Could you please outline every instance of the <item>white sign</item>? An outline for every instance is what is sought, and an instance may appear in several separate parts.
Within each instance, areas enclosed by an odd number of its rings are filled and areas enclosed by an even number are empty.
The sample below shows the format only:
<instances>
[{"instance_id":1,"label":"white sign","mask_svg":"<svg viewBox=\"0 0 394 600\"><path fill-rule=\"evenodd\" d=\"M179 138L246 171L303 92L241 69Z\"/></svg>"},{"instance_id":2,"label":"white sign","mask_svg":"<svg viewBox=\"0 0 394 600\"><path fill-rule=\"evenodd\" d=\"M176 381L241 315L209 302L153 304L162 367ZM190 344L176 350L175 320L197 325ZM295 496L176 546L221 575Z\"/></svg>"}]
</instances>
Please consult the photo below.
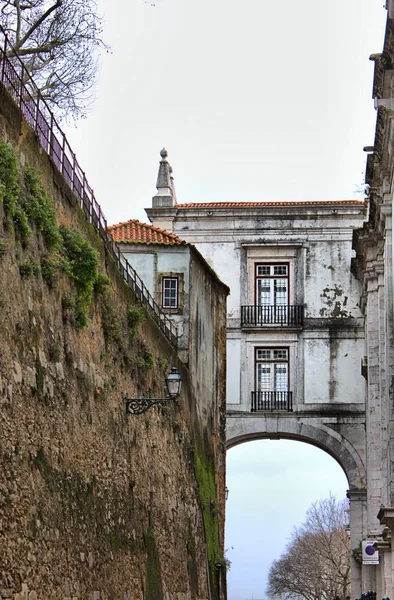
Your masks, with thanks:
<instances>
[{"instance_id":1,"label":"white sign","mask_svg":"<svg viewBox=\"0 0 394 600\"><path fill-rule=\"evenodd\" d=\"M363 565L375 565L379 564L379 552L374 548L375 540L366 540L362 542L362 561Z\"/></svg>"}]
</instances>

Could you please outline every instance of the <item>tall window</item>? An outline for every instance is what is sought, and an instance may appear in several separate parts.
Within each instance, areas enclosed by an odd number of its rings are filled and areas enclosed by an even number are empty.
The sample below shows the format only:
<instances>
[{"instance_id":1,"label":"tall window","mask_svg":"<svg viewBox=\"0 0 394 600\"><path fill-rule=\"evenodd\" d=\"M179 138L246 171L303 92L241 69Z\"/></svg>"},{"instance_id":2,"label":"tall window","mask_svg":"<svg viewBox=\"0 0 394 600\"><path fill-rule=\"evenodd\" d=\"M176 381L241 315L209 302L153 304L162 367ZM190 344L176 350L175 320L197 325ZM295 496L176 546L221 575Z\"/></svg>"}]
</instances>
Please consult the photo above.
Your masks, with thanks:
<instances>
[{"instance_id":1,"label":"tall window","mask_svg":"<svg viewBox=\"0 0 394 600\"><path fill-rule=\"evenodd\" d=\"M162 277L162 308L171 309L178 309L178 291L179 283L177 277Z\"/></svg>"},{"instance_id":2,"label":"tall window","mask_svg":"<svg viewBox=\"0 0 394 600\"><path fill-rule=\"evenodd\" d=\"M288 348L258 348L256 351L256 390L262 392L288 392L288 386L289 372L288 365Z\"/></svg>"},{"instance_id":3,"label":"tall window","mask_svg":"<svg viewBox=\"0 0 394 600\"><path fill-rule=\"evenodd\" d=\"M256 304L260 306L282 306L288 304L288 264L256 264Z\"/></svg>"}]
</instances>

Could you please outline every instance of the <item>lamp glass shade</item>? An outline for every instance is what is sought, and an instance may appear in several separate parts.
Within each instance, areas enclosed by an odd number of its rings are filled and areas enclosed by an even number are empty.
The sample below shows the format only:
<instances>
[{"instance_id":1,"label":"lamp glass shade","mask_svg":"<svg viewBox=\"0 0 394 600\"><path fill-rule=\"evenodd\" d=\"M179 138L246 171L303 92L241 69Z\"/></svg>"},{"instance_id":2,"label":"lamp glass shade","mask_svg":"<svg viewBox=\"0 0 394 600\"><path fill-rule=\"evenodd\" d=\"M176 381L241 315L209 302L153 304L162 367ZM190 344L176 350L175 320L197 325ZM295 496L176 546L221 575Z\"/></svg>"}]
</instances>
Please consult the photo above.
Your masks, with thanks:
<instances>
[{"instance_id":1,"label":"lamp glass shade","mask_svg":"<svg viewBox=\"0 0 394 600\"><path fill-rule=\"evenodd\" d=\"M175 397L179 395L181 390L182 382L181 376L178 370L174 366L169 373L166 378L166 382L168 393L171 397Z\"/></svg>"}]
</instances>

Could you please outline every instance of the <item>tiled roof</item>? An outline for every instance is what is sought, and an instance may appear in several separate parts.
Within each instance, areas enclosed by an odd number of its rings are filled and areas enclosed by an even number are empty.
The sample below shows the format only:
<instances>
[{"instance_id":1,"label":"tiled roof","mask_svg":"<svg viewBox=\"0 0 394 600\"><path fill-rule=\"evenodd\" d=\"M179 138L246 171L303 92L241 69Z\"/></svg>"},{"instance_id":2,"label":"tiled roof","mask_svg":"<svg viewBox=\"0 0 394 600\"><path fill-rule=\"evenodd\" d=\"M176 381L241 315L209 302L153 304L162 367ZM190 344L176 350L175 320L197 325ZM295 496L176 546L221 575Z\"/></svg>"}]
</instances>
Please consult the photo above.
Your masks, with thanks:
<instances>
[{"instance_id":1,"label":"tiled roof","mask_svg":"<svg viewBox=\"0 0 394 600\"><path fill-rule=\"evenodd\" d=\"M141 222L136 219L131 219L129 221L109 226L107 230L116 242L122 242L152 244L179 245L184 245L188 242L186 242L172 233L166 231L160 228Z\"/></svg>"},{"instance_id":2,"label":"tiled roof","mask_svg":"<svg viewBox=\"0 0 394 600\"><path fill-rule=\"evenodd\" d=\"M331 205L358 205L362 206L365 202L362 200L320 200L316 201L302 201L262 202L221 202L199 203L192 203L176 204L175 208L220 208L243 207L260 207L291 206L308 206Z\"/></svg>"}]
</instances>

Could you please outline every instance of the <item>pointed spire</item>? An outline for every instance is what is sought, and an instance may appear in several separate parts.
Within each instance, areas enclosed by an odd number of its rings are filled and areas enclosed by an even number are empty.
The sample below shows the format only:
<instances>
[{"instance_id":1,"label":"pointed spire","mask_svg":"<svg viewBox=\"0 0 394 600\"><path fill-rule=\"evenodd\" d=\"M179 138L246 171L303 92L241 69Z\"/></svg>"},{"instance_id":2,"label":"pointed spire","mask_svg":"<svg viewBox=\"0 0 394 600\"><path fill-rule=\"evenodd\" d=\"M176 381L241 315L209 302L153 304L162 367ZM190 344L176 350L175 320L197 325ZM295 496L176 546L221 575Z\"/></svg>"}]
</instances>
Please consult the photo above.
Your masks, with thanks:
<instances>
[{"instance_id":1,"label":"pointed spire","mask_svg":"<svg viewBox=\"0 0 394 600\"><path fill-rule=\"evenodd\" d=\"M171 174L172 170L167 160L168 152L164 147L160 152L161 158L156 185L157 192L152 199L152 208L174 206L176 203L176 198L174 192L173 178Z\"/></svg>"},{"instance_id":2,"label":"pointed spire","mask_svg":"<svg viewBox=\"0 0 394 600\"><path fill-rule=\"evenodd\" d=\"M169 166L170 178L171 186L173 198L174 200L174 204L177 204L177 199L176 194L174 181L172 165Z\"/></svg>"}]
</instances>

